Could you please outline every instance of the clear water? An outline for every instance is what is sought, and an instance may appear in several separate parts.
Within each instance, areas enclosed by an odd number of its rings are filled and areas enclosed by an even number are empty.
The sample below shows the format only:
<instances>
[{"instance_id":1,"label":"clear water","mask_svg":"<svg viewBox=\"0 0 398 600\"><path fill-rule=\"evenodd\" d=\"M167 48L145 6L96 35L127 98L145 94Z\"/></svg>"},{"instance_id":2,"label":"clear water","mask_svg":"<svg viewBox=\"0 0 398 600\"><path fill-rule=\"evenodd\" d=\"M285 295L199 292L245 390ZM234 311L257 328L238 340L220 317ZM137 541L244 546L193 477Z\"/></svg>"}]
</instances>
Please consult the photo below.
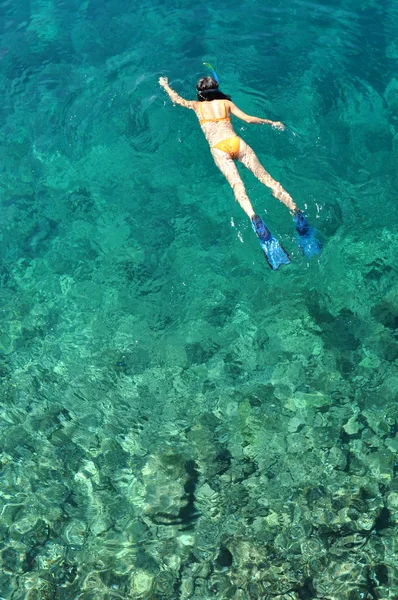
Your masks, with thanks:
<instances>
[{"instance_id":1,"label":"clear water","mask_svg":"<svg viewBox=\"0 0 398 600\"><path fill-rule=\"evenodd\" d=\"M398 5L370 0L309 2L302 0L201 3L165 2L6 0L1 5L0 69L1 77L1 278L0 597L8 600L81 599L324 599L397 598L398 446L398 357L397 210ZM164 74L179 93L193 99L196 79L205 74L202 61L214 63L224 89L245 112L284 121L287 132L238 123L239 134L255 148L266 169L285 186L323 235L324 253L310 263L297 252L289 212L247 173L243 173L253 204L292 255L292 264L274 274L268 269L249 223L215 165L192 112L173 106L156 82Z\"/></svg>"}]
</instances>

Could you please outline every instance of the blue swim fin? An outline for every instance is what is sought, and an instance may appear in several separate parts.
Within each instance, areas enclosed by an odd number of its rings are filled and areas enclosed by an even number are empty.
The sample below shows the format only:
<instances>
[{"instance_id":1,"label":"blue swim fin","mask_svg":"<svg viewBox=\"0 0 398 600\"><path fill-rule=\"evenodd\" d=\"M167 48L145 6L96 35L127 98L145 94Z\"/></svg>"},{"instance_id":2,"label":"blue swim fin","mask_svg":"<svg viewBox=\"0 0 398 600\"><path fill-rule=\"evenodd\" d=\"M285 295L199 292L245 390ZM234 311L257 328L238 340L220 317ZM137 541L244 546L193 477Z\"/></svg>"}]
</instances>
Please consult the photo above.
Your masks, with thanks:
<instances>
[{"instance_id":1,"label":"blue swim fin","mask_svg":"<svg viewBox=\"0 0 398 600\"><path fill-rule=\"evenodd\" d=\"M309 257L321 254L322 250L322 245L320 241L316 239L317 230L311 226L310 226L303 212L299 210L295 213L294 220L296 225L297 237L297 244L302 249L304 256Z\"/></svg>"},{"instance_id":2,"label":"blue swim fin","mask_svg":"<svg viewBox=\"0 0 398 600\"><path fill-rule=\"evenodd\" d=\"M290 257L278 241L278 240L273 237L270 231L260 216L254 215L251 219L253 229L258 237L260 242L260 245L264 253L266 259L271 269L276 270L283 264L290 264Z\"/></svg>"}]
</instances>

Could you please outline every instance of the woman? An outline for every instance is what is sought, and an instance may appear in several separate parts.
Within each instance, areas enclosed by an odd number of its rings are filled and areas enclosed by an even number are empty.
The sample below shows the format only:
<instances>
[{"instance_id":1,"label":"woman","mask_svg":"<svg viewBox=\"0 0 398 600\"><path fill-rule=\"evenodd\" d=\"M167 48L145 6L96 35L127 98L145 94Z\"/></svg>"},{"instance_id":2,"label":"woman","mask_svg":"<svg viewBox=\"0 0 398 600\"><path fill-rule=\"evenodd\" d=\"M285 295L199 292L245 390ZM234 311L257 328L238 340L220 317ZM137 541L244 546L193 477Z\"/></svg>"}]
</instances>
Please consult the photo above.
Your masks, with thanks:
<instances>
[{"instance_id":1,"label":"woman","mask_svg":"<svg viewBox=\"0 0 398 600\"><path fill-rule=\"evenodd\" d=\"M281 123L247 115L243 112L231 101L230 97L222 93L219 89L219 84L217 74L212 70L213 77L205 77L199 80L196 86L198 101L188 101L179 96L168 84L168 79L164 77L159 78L159 83L165 90L173 102L195 111L204 134L209 144L215 162L228 181L232 188L236 199L251 221L254 230L258 237L268 263L273 270L278 269L281 264L290 264L290 259L288 254L273 236L261 218L256 214L248 197L242 180L235 164L236 159L241 162L265 185L271 189L274 196L286 205L293 215L299 237L297 242L307 257L321 252L321 245L315 238L315 230L310 227L304 214L299 210L291 197L282 187L279 182L275 181L263 167L251 147L235 134L231 121L231 114L248 123L268 124L283 131L285 126Z\"/></svg>"}]
</instances>

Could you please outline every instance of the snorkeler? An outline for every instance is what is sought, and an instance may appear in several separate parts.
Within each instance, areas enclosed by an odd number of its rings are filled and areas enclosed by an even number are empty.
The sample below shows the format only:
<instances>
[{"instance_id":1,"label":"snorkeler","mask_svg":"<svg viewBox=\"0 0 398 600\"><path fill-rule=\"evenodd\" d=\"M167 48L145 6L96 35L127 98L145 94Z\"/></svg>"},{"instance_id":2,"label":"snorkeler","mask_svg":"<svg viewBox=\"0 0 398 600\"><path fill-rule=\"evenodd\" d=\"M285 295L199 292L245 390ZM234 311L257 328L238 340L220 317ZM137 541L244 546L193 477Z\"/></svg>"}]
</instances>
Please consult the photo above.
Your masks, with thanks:
<instances>
[{"instance_id":1,"label":"snorkeler","mask_svg":"<svg viewBox=\"0 0 398 600\"><path fill-rule=\"evenodd\" d=\"M321 245L315 236L315 230L309 224L303 212L298 209L292 198L277 181L273 179L260 163L252 148L236 135L231 122L231 114L248 123L267 124L281 130L286 129L281 122L250 116L241 111L230 98L219 90L219 80L213 68L207 63L203 63L211 69L212 77L201 78L196 85L198 101L185 100L169 87L167 78L161 77L158 82L165 90L173 102L195 111L204 134L209 144L214 161L226 178L233 190L236 199L251 221L253 229L257 235L266 259L270 267L275 271L281 264L290 264L290 257L259 216L255 213L235 164L236 159L242 163L265 185L270 188L274 197L281 201L292 213L298 236L298 244L306 257L321 253Z\"/></svg>"}]
</instances>

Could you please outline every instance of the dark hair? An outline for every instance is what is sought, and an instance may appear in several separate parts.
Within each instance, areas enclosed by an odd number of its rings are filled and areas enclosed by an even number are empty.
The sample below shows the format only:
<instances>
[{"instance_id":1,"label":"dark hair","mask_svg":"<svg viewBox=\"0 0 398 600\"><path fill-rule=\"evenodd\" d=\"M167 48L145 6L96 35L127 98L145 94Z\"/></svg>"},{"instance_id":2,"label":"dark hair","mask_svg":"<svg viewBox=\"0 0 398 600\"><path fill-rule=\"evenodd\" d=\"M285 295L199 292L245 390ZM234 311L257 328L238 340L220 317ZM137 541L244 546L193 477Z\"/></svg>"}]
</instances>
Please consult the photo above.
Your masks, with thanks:
<instances>
[{"instance_id":1,"label":"dark hair","mask_svg":"<svg viewBox=\"0 0 398 600\"><path fill-rule=\"evenodd\" d=\"M219 90L217 81L213 78L211 76L202 78L198 81L196 85L197 93L197 97L199 102L206 101L219 100L221 99L228 100L232 99L230 97Z\"/></svg>"}]
</instances>

